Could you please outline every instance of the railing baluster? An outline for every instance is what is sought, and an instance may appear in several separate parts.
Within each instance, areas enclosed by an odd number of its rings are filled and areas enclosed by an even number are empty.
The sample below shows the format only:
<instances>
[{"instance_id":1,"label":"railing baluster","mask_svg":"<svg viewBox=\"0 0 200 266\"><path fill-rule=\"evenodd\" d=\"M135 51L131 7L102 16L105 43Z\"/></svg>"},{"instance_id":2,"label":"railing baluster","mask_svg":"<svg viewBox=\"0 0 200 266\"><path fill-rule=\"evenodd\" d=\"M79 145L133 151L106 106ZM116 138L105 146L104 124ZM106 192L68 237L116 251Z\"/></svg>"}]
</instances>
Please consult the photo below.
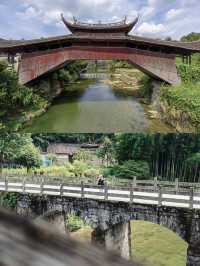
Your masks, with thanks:
<instances>
[{"instance_id":1,"label":"railing baluster","mask_svg":"<svg viewBox=\"0 0 200 266\"><path fill-rule=\"evenodd\" d=\"M23 195L24 193L25 195L25 189L26 183L26 179L24 177L22 184Z\"/></svg>"},{"instance_id":2,"label":"railing baluster","mask_svg":"<svg viewBox=\"0 0 200 266\"><path fill-rule=\"evenodd\" d=\"M175 188L176 194L179 190L179 179L177 177L175 180Z\"/></svg>"},{"instance_id":3,"label":"railing baluster","mask_svg":"<svg viewBox=\"0 0 200 266\"><path fill-rule=\"evenodd\" d=\"M63 182L60 186L60 196L63 197L63 186L64 186Z\"/></svg>"},{"instance_id":4,"label":"railing baluster","mask_svg":"<svg viewBox=\"0 0 200 266\"><path fill-rule=\"evenodd\" d=\"M137 177L134 177L133 180L133 186L136 187L137 185Z\"/></svg>"},{"instance_id":5,"label":"railing baluster","mask_svg":"<svg viewBox=\"0 0 200 266\"><path fill-rule=\"evenodd\" d=\"M84 183L85 182L81 181L81 198L84 198Z\"/></svg>"},{"instance_id":6,"label":"railing baluster","mask_svg":"<svg viewBox=\"0 0 200 266\"><path fill-rule=\"evenodd\" d=\"M40 185L40 194L43 195L43 193L44 187L43 189L44 185L44 182L42 181Z\"/></svg>"},{"instance_id":7,"label":"railing baluster","mask_svg":"<svg viewBox=\"0 0 200 266\"><path fill-rule=\"evenodd\" d=\"M162 189L159 185L158 194L158 205L159 207L162 206Z\"/></svg>"},{"instance_id":8,"label":"railing baluster","mask_svg":"<svg viewBox=\"0 0 200 266\"><path fill-rule=\"evenodd\" d=\"M192 187L190 190L190 197L189 208L192 209L193 209L193 205L194 195L194 191Z\"/></svg>"},{"instance_id":9,"label":"railing baluster","mask_svg":"<svg viewBox=\"0 0 200 266\"><path fill-rule=\"evenodd\" d=\"M104 199L107 200L108 200L108 186L106 182L105 181L104 190Z\"/></svg>"},{"instance_id":10,"label":"railing baluster","mask_svg":"<svg viewBox=\"0 0 200 266\"><path fill-rule=\"evenodd\" d=\"M5 191L8 191L8 181L5 177Z\"/></svg>"},{"instance_id":11,"label":"railing baluster","mask_svg":"<svg viewBox=\"0 0 200 266\"><path fill-rule=\"evenodd\" d=\"M134 184L131 185L130 196L130 202L133 203L134 193L134 188L135 188Z\"/></svg>"},{"instance_id":12,"label":"railing baluster","mask_svg":"<svg viewBox=\"0 0 200 266\"><path fill-rule=\"evenodd\" d=\"M154 189L156 192L158 184L158 180L156 176L154 179Z\"/></svg>"}]
</instances>

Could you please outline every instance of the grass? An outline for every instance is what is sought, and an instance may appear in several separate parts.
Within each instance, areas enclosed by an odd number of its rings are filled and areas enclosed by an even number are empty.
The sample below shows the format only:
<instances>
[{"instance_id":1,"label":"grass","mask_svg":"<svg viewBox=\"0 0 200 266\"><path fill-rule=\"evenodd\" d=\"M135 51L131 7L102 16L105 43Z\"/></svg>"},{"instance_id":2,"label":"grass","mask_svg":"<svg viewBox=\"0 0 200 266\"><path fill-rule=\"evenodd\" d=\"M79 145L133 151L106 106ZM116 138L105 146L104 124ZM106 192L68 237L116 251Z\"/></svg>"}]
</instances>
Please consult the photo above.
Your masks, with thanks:
<instances>
[{"instance_id":1,"label":"grass","mask_svg":"<svg viewBox=\"0 0 200 266\"><path fill-rule=\"evenodd\" d=\"M191 120L191 123L195 125L197 128L200 123L200 81L199 83L191 84L192 83L177 85L179 86L162 86L161 91L161 100L165 100L171 108L187 113Z\"/></svg>"},{"instance_id":2,"label":"grass","mask_svg":"<svg viewBox=\"0 0 200 266\"><path fill-rule=\"evenodd\" d=\"M132 233L131 237L132 243L132 256L137 260L145 264L143 266L185 266L186 262L187 243L184 241L177 235L171 231L161 226L149 222L137 221L133 221L131 224ZM85 243L90 243L91 235L91 227L85 227L72 234L73 238Z\"/></svg>"},{"instance_id":3,"label":"grass","mask_svg":"<svg viewBox=\"0 0 200 266\"><path fill-rule=\"evenodd\" d=\"M138 221L134 221L132 224L132 253L133 257L142 262L147 266L186 266L186 260L187 244L181 238L171 231L159 225L148 222Z\"/></svg>"}]
</instances>

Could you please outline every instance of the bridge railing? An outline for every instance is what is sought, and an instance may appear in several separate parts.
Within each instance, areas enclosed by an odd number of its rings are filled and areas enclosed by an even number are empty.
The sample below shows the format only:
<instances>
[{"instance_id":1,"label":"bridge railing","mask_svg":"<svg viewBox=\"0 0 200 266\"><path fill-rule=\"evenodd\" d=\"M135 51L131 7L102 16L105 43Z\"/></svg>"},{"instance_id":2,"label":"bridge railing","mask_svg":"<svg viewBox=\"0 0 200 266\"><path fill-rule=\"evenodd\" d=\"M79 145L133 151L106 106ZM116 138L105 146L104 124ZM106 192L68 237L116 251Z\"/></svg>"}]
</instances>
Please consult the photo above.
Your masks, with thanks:
<instances>
[{"instance_id":1,"label":"bridge railing","mask_svg":"<svg viewBox=\"0 0 200 266\"><path fill-rule=\"evenodd\" d=\"M104 73L81 73L80 76L81 79L106 79L112 76L110 75L112 74Z\"/></svg>"},{"instance_id":2,"label":"bridge railing","mask_svg":"<svg viewBox=\"0 0 200 266\"><path fill-rule=\"evenodd\" d=\"M175 191L189 191L187 190L193 188L197 191L200 190L200 183L180 182L179 179L175 179L175 181L161 181L156 177L153 179L149 180L140 180L135 177L133 178L121 179L113 177L112 179L107 180L107 182L110 186L121 187L125 187L130 188L131 186L138 187L143 187L151 189L155 189L156 190L160 185L163 189L168 188L166 189L171 189ZM85 185L87 183L91 185L96 185L97 181L96 177L73 177L73 183L72 181L72 177L62 176L43 173L42 174L38 173L37 174L33 173L32 174L22 173L13 173L8 172L6 173L0 174L0 179L5 180L15 181L18 180L22 181L24 180L34 182L50 182L55 184L66 183L72 183L76 184L82 182L80 181L84 181Z\"/></svg>"},{"instance_id":3,"label":"bridge railing","mask_svg":"<svg viewBox=\"0 0 200 266\"><path fill-rule=\"evenodd\" d=\"M185 208L196 209L200 209L200 193L193 188L178 191L171 188L161 187L162 186L153 187L135 186L133 185L129 187L117 187L106 184L103 186L84 184L84 182L73 184L75 183L65 183L59 184L47 182L35 183L28 181L23 180L23 181L0 180L0 191L9 192L16 192L24 194L29 193L29 194L44 195L67 197L83 198L99 200L103 200L115 202L121 202L141 204L145 204L160 206L176 207Z\"/></svg>"}]
</instances>

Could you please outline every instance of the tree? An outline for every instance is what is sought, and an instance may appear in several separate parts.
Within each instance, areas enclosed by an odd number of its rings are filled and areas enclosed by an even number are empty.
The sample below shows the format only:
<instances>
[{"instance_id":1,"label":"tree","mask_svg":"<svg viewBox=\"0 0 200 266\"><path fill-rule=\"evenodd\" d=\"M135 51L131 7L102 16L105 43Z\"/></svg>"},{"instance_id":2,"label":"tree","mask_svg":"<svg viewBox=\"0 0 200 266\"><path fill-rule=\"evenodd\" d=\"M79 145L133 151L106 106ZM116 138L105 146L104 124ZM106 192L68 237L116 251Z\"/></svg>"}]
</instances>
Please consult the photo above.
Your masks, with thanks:
<instances>
[{"instance_id":1,"label":"tree","mask_svg":"<svg viewBox=\"0 0 200 266\"><path fill-rule=\"evenodd\" d=\"M2 119L1 124L1 128L5 130L7 125L9 124L9 118L30 110L39 109L46 106L46 101L41 97L37 94L32 89L22 85L18 81L18 75L13 69L9 67L7 63L3 61L0 61L0 118Z\"/></svg>"},{"instance_id":2,"label":"tree","mask_svg":"<svg viewBox=\"0 0 200 266\"><path fill-rule=\"evenodd\" d=\"M27 167L27 172L29 172L31 168L38 167L41 165L41 158L40 151L32 144L34 143L28 143L20 148L19 153L16 159L16 162L26 167Z\"/></svg>"},{"instance_id":3,"label":"tree","mask_svg":"<svg viewBox=\"0 0 200 266\"><path fill-rule=\"evenodd\" d=\"M80 161L86 162L90 160L92 160L92 155L90 151L83 150L79 150L78 153L75 154L74 159Z\"/></svg>"},{"instance_id":4,"label":"tree","mask_svg":"<svg viewBox=\"0 0 200 266\"><path fill-rule=\"evenodd\" d=\"M107 137L105 137L103 142L102 145L97 152L97 156L102 159L103 163L105 160L107 164L108 167L108 165L113 163L114 159L114 148L113 143L111 139Z\"/></svg>"},{"instance_id":5,"label":"tree","mask_svg":"<svg viewBox=\"0 0 200 266\"><path fill-rule=\"evenodd\" d=\"M144 161L136 161L132 160L124 162L122 165L113 166L113 175L119 178L128 178L133 179L131 178L136 177L139 179L150 179L150 169L148 163Z\"/></svg>"},{"instance_id":6,"label":"tree","mask_svg":"<svg viewBox=\"0 0 200 266\"><path fill-rule=\"evenodd\" d=\"M31 135L29 134L5 133L4 134L0 134L0 172L2 172L3 163L10 162L14 161L17 157L19 153L20 148L30 142L32 142Z\"/></svg>"},{"instance_id":7,"label":"tree","mask_svg":"<svg viewBox=\"0 0 200 266\"><path fill-rule=\"evenodd\" d=\"M191 32L191 33L187 35L182 37L181 40L181 41L186 42L191 42L200 40L200 33Z\"/></svg>"}]
</instances>

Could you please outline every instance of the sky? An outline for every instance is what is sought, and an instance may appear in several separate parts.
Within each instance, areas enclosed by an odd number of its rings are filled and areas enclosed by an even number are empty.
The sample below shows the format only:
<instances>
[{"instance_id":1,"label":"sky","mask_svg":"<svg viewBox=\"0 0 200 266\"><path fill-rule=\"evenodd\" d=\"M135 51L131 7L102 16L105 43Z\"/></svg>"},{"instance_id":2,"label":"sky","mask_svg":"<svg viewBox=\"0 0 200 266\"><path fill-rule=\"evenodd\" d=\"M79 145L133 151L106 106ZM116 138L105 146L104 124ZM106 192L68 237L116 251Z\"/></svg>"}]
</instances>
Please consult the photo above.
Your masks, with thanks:
<instances>
[{"instance_id":1,"label":"sky","mask_svg":"<svg viewBox=\"0 0 200 266\"><path fill-rule=\"evenodd\" d=\"M171 37L174 39L179 39L183 36L191 32L200 32L200 0L0 0L0 38L11 39L30 39L53 36L64 35L69 33L59 17L62 12L68 20L72 20L74 15L78 20L86 22L113 22L121 20L126 15L129 21L133 20L139 13L140 18L138 24L131 33L135 35L157 38L162 38Z\"/></svg>"}]
</instances>

